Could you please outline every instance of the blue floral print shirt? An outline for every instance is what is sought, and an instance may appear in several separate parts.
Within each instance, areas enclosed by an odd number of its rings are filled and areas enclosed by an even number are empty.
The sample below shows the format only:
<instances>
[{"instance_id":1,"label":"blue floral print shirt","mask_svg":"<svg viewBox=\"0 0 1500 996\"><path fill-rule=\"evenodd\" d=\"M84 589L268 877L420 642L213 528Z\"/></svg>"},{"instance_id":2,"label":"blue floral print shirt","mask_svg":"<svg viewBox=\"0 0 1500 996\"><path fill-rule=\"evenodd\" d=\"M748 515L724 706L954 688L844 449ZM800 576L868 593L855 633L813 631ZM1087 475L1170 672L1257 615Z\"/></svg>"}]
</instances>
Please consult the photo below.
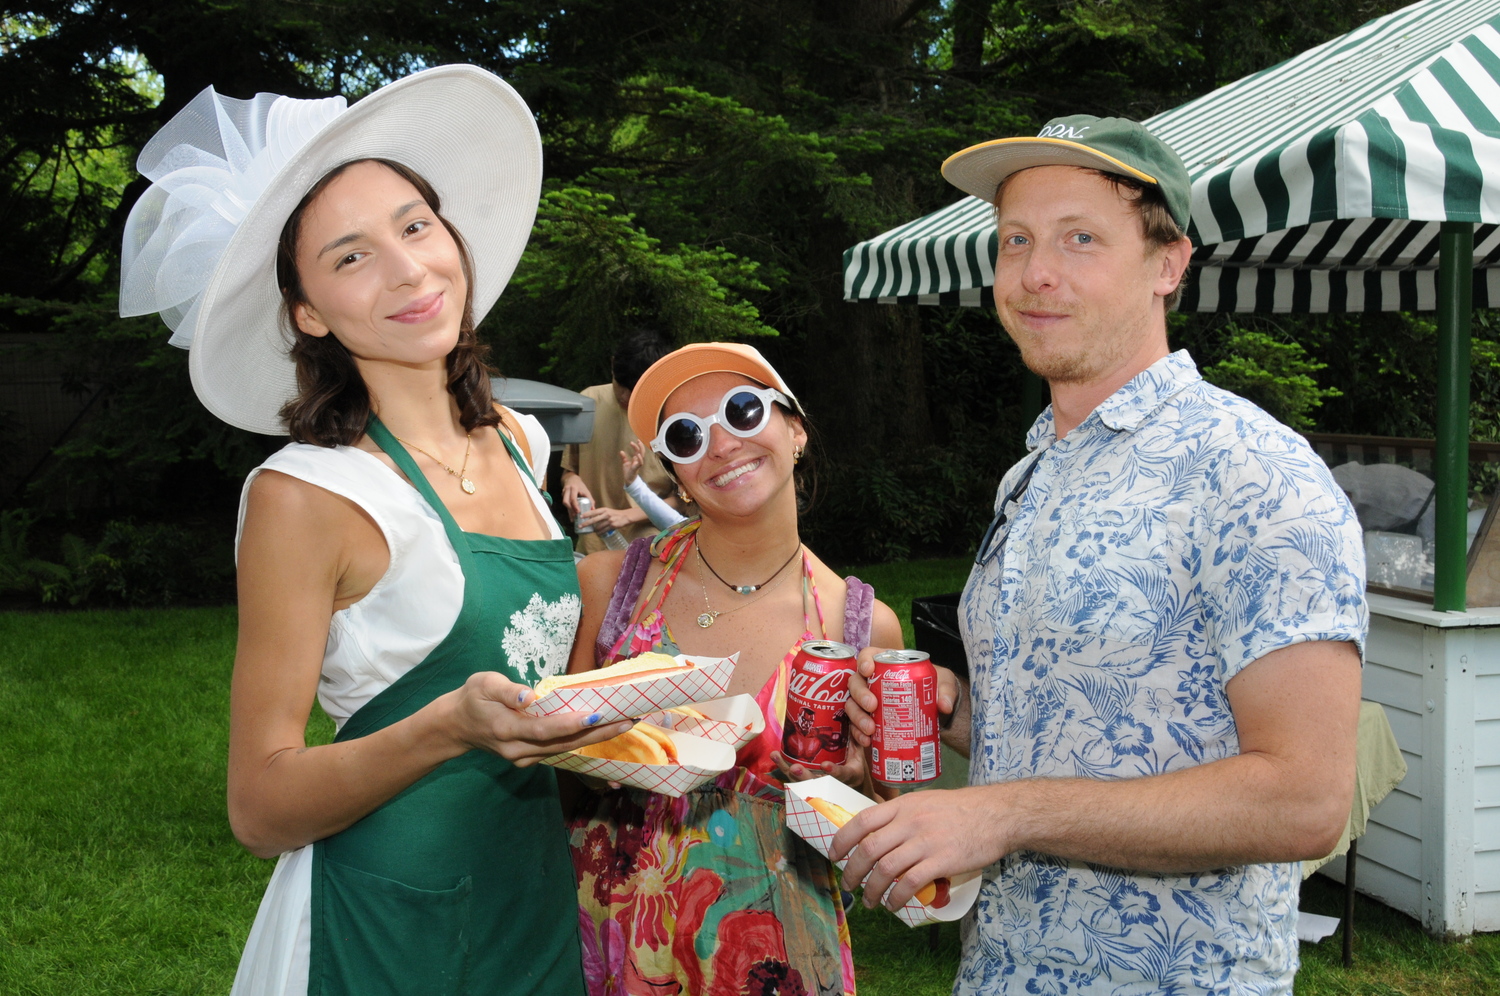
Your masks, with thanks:
<instances>
[{"instance_id":1,"label":"blue floral print shirt","mask_svg":"<svg viewBox=\"0 0 1500 996\"><path fill-rule=\"evenodd\" d=\"M998 491L997 509L1032 460L1039 461L995 555L971 572L959 613L972 677L972 785L1039 777L1132 778L1169 772L1236 755L1240 746L1224 687L1241 669L1271 651L1304 641L1353 641L1362 647L1367 628L1362 530L1327 468L1301 437L1252 404L1204 382L1185 350L1163 358L1114 394L1062 440L1056 439L1050 408L1027 435L1032 454L1008 472ZM954 993L1053 996L1177 993L1290 994L1297 964L1296 909L1300 876L1297 864L1250 865L1194 874L1138 873L1019 851L986 870L981 894L966 925L963 958Z\"/></svg>"}]
</instances>

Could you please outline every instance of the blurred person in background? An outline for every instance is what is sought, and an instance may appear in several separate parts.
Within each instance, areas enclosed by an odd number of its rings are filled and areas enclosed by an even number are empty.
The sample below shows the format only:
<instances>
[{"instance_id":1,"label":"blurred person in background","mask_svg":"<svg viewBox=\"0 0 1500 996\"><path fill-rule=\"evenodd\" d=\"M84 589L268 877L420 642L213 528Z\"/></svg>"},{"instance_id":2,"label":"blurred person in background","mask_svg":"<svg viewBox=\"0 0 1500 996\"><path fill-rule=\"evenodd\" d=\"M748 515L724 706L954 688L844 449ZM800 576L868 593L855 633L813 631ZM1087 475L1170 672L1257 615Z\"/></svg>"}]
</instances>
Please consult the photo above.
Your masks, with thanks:
<instances>
[{"instance_id":1,"label":"blurred person in background","mask_svg":"<svg viewBox=\"0 0 1500 996\"><path fill-rule=\"evenodd\" d=\"M575 527L594 530L578 534L575 549L583 555L606 549L603 535L613 528L626 542L655 533L660 528L629 492L622 464L632 453L632 443L640 444L626 417L631 395L643 372L669 350L659 334L643 327L629 331L611 356L611 383L586 387L581 393L595 402L594 430L589 443L568 445L562 456L562 501L575 518ZM674 495L674 485L655 454L642 448L637 483L674 511L681 511L682 500ZM578 498L590 499L592 510L580 517Z\"/></svg>"}]
</instances>

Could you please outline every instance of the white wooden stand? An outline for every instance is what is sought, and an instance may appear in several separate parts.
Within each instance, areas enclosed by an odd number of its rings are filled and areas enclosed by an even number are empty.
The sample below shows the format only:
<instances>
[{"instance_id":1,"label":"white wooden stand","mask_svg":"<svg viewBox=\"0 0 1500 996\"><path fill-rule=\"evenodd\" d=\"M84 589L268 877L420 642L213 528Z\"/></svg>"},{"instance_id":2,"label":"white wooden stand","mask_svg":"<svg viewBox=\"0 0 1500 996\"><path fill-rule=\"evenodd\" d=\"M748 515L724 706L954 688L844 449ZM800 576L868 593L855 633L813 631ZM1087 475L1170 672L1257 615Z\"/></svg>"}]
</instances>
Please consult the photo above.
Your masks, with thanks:
<instances>
[{"instance_id":1,"label":"white wooden stand","mask_svg":"<svg viewBox=\"0 0 1500 996\"><path fill-rule=\"evenodd\" d=\"M1363 679L1363 697L1383 704L1408 766L1407 778L1371 812L1367 834L1358 844L1358 889L1418 919L1432 935L1458 938L1479 931L1500 931L1500 608L1475 609L1461 613L1435 612L1417 602L1372 593L1369 597L1371 621ZM1322 870L1342 882L1345 862L1340 857Z\"/></svg>"}]
</instances>

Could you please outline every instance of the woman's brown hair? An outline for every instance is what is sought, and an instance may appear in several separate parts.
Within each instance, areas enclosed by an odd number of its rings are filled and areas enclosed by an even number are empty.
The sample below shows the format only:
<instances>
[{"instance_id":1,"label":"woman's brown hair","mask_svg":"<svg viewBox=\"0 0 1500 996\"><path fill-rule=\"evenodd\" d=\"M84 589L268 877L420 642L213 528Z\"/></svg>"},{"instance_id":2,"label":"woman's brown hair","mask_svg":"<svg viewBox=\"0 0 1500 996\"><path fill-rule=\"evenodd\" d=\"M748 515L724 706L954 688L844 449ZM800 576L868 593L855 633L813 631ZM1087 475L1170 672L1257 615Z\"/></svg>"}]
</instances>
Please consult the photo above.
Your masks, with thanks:
<instances>
[{"instance_id":1,"label":"woman's brown hair","mask_svg":"<svg viewBox=\"0 0 1500 996\"><path fill-rule=\"evenodd\" d=\"M467 430L499 424L500 419L493 402L490 382L489 347L477 339L472 307L474 280L470 253L460 233L442 213L439 196L425 178L402 164L376 157L344 163L323 176L302 199L285 224L277 248L277 276L282 296L281 320L293 339L290 354L296 365L298 394L279 411L294 441L329 447L354 444L365 432L373 413L369 392L350 353L334 335L312 336L300 331L293 316L296 306L308 303L295 262L301 222L308 206L344 171L360 162L377 162L411 183L454 239L458 247L467 288L456 345L447 357L448 389L459 406L461 424Z\"/></svg>"}]
</instances>

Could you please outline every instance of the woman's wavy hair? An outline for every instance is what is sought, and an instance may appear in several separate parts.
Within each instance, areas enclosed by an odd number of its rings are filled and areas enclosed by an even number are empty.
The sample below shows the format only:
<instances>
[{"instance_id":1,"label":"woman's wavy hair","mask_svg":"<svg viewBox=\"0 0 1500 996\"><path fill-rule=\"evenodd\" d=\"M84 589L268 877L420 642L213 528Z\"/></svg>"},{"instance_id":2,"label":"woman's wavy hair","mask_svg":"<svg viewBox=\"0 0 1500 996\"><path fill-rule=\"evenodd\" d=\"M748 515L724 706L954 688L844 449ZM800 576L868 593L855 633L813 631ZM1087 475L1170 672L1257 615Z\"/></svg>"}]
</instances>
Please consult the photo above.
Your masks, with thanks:
<instances>
[{"instance_id":1,"label":"woman's wavy hair","mask_svg":"<svg viewBox=\"0 0 1500 996\"><path fill-rule=\"evenodd\" d=\"M461 424L467 430L500 424L491 393L489 347L477 338L472 305L474 281L470 252L461 234L441 212L440 197L424 177L402 164L378 157L347 162L326 173L304 196L284 226L277 248L277 277L282 296L281 321L293 339L290 354L296 365L298 393L280 409L293 441L324 446L353 445L365 432L373 413L370 395L351 354L335 335L311 336L297 328L293 309L308 303L296 264L296 251L305 210L330 184L352 166L362 162L377 162L411 183L457 243L467 288L457 342L446 358L448 389L458 403Z\"/></svg>"}]
</instances>

